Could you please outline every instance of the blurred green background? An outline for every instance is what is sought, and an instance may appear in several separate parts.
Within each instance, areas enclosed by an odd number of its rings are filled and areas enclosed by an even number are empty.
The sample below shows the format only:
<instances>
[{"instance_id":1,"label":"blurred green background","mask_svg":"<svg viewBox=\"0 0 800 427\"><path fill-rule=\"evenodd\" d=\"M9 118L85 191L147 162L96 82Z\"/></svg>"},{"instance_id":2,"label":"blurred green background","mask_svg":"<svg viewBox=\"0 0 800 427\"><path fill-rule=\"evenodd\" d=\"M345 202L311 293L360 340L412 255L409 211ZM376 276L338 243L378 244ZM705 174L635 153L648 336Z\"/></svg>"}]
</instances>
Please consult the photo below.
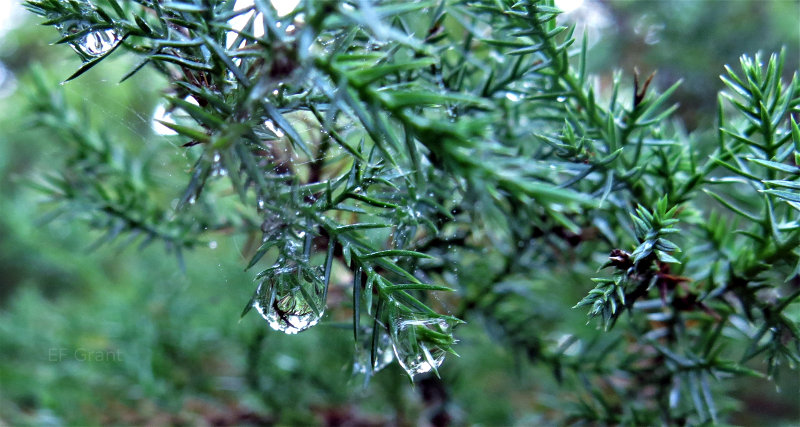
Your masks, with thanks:
<instances>
[{"instance_id":1,"label":"blurred green background","mask_svg":"<svg viewBox=\"0 0 800 427\"><path fill-rule=\"evenodd\" d=\"M491 322L476 318L457 330L461 358L448 358L441 371L445 382L425 378L413 389L400 368L392 364L363 389L362 378L351 376L353 347L350 329L338 327L336 317L296 337L274 333L254 312L239 322L239 313L254 289L252 274L243 272L248 236L219 234L207 246L186 254L187 272L180 272L175 259L155 244L140 251L113 243L89 252L90 244L99 237L76 218L43 222L50 207L26 182L47 174L63 155L46 130L34 128L27 108L32 69L41 69L54 91L63 91L72 107L87 109L92 125L109 128L120 145L133 152L154 146L173 154L180 165L182 148L152 130L151 119L166 81L147 71L123 84L116 84L135 59L121 55L62 87L57 84L80 65L78 57L66 46L48 46L59 37L53 29L40 26L35 17L21 10L20 0L2 0L0 24L0 425L144 424L161 425L297 424L366 425L435 423L440 412L457 424L541 424L564 407L551 374L523 361L500 341L491 339ZM657 82L661 88L681 77L685 80L676 97L688 130L711 128L723 64L735 64L739 54L787 49L787 70L797 70L800 39L800 1L694 1L587 1L563 18L589 30L591 66L602 86L610 83L612 69L621 69L628 80L635 66L645 75L658 69ZM736 424L791 423L800 419L797 376L783 378L783 394L776 394L774 385L760 379L742 382L739 394L744 400L733 418ZM178 197L187 177L163 172L161 186ZM575 310L550 316L583 325L584 313ZM563 297L565 307L579 300L586 287L582 284ZM534 292L546 292L544 276L531 286ZM340 286L330 292L332 300L348 298ZM576 273L575 284L586 280Z\"/></svg>"}]
</instances>

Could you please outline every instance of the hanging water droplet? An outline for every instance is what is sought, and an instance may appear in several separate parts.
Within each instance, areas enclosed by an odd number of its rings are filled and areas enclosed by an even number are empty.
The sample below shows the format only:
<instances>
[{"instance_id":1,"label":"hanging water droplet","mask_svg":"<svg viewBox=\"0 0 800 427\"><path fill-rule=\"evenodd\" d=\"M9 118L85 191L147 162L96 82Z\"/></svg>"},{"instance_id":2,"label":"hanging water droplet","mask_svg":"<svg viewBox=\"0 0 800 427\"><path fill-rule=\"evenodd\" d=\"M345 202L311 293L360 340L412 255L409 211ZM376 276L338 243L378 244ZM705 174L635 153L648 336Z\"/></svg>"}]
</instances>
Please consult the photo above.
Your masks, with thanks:
<instances>
[{"instance_id":1,"label":"hanging water droplet","mask_svg":"<svg viewBox=\"0 0 800 427\"><path fill-rule=\"evenodd\" d=\"M565 102L567 98L564 96L560 96L556 98L557 103L558 102L561 103Z\"/></svg>"},{"instance_id":2,"label":"hanging water droplet","mask_svg":"<svg viewBox=\"0 0 800 427\"><path fill-rule=\"evenodd\" d=\"M92 31L88 31L92 26L88 21L74 20L68 20L56 26L64 37L86 32L85 34L69 42L73 49L85 60L100 56L108 52L116 46L119 42L120 38L114 29L110 28L100 29Z\"/></svg>"},{"instance_id":3,"label":"hanging water droplet","mask_svg":"<svg viewBox=\"0 0 800 427\"><path fill-rule=\"evenodd\" d=\"M505 97L509 100L513 102L517 102L521 100L523 98L519 94L511 92L506 92Z\"/></svg>"},{"instance_id":4,"label":"hanging water droplet","mask_svg":"<svg viewBox=\"0 0 800 427\"><path fill-rule=\"evenodd\" d=\"M390 364L394 359L394 353L390 336L384 330L380 331L376 348L375 349L375 360L372 362L372 331L366 330L363 334L366 341L363 346L357 348L353 367L354 373L361 374L367 374L367 367L373 362L372 369L373 373L380 371Z\"/></svg>"},{"instance_id":5,"label":"hanging water droplet","mask_svg":"<svg viewBox=\"0 0 800 427\"><path fill-rule=\"evenodd\" d=\"M380 335L373 366L373 373L381 370L390 364L394 359L394 353L391 339L389 335L384 332Z\"/></svg>"},{"instance_id":6,"label":"hanging water droplet","mask_svg":"<svg viewBox=\"0 0 800 427\"><path fill-rule=\"evenodd\" d=\"M273 276L260 284L257 292L258 296L253 304L256 309L267 322L272 329L289 334L295 334L316 325L320 320L325 310L324 285L320 279L321 275L318 271L305 270L298 274L297 267L288 267L272 272Z\"/></svg>"},{"instance_id":7,"label":"hanging water droplet","mask_svg":"<svg viewBox=\"0 0 800 427\"><path fill-rule=\"evenodd\" d=\"M401 367L412 377L416 375L429 372L439 367L444 360L446 351L430 336L445 337L452 340L450 326L446 320L433 318L421 319L404 319L400 317L392 325L392 343L395 354Z\"/></svg>"}]
</instances>

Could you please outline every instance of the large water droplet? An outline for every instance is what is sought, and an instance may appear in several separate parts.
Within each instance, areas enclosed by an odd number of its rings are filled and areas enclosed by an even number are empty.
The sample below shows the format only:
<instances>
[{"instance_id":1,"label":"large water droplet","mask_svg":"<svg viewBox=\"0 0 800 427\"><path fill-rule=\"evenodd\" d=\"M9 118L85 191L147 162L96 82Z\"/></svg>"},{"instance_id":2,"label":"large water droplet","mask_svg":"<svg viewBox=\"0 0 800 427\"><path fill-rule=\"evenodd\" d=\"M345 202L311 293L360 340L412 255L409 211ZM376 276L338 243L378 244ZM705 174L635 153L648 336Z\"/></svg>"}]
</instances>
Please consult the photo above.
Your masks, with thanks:
<instances>
[{"instance_id":1,"label":"large water droplet","mask_svg":"<svg viewBox=\"0 0 800 427\"><path fill-rule=\"evenodd\" d=\"M85 60L100 56L106 53L115 47L119 43L120 38L114 29L110 28L87 31L84 35L69 42L73 49ZM68 20L56 26L64 37L81 33L88 30L91 26L89 22L77 20Z\"/></svg>"},{"instance_id":2,"label":"large water droplet","mask_svg":"<svg viewBox=\"0 0 800 427\"><path fill-rule=\"evenodd\" d=\"M295 334L316 325L320 320L325 309L324 290L324 285L320 279L321 275L314 276L314 272L304 269L299 275L296 267L286 267L274 271L273 276L260 284L257 292L258 296L254 302L254 306L272 329L289 334Z\"/></svg>"},{"instance_id":3,"label":"large water droplet","mask_svg":"<svg viewBox=\"0 0 800 427\"><path fill-rule=\"evenodd\" d=\"M367 342L356 350L356 354L353 368L355 373L360 374L367 374L368 367L372 362L372 372L374 373L383 369L391 363L394 359L394 353L391 338L385 331L379 331L378 342L375 351L375 361L372 360L372 331L367 331L364 335Z\"/></svg>"},{"instance_id":4,"label":"large water droplet","mask_svg":"<svg viewBox=\"0 0 800 427\"><path fill-rule=\"evenodd\" d=\"M376 352L373 368L373 373L381 370L387 366L393 361L395 357L391 340L388 334L383 333L379 339L379 343Z\"/></svg>"},{"instance_id":5,"label":"large water droplet","mask_svg":"<svg viewBox=\"0 0 800 427\"><path fill-rule=\"evenodd\" d=\"M440 366L444 360L446 351L437 342L437 338L452 341L451 329L446 320L433 318L417 319L400 318L394 322L392 329L392 343L395 354L401 366L411 377L432 371Z\"/></svg>"}]
</instances>

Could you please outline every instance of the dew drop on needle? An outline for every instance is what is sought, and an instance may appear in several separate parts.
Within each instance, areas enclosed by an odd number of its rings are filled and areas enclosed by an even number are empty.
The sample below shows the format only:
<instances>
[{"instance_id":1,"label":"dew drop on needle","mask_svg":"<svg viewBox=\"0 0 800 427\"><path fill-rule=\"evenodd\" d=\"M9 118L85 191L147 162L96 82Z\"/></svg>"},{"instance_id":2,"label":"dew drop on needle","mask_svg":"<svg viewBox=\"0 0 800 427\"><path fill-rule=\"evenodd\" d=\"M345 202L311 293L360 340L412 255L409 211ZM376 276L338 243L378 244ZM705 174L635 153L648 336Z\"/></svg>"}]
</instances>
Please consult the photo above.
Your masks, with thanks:
<instances>
[{"instance_id":1,"label":"dew drop on needle","mask_svg":"<svg viewBox=\"0 0 800 427\"><path fill-rule=\"evenodd\" d=\"M443 319L417 319L399 318L394 323L392 330L392 343L394 351L400 365L411 377L432 371L443 363L446 351L437 345L424 338L430 333L450 335L450 325Z\"/></svg>"},{"instance_id":2,"label":"dew drop on needle","mask_svg":"<svg viewBox=\"0 0 800 427\"><path fill-rule=\"evenodd\" d=\"M325 311L324 290L318 280L308 281L297 276L297 267L290 267L276 273L272 278L261 283L257 291L257 297L253 305L272 329L289 334L295 334L316 325L320 320Z\"/></svg>"},{"instance_id":3,"label":"dew drop on needle","mask_svg":"<svg viewBox=\"0 0 800 427\"><path fill-rule=\"evenodd\" d=\"M91 26L89 22L78 20L70 20L62 23L57 26L63 37L85 33L69 42L69 43L74 50L81 56L84 61L100 56L108 52L116 46L120 42L120 37L114 29L109 28L90 30Z\"/></svg>"}]
</instances>

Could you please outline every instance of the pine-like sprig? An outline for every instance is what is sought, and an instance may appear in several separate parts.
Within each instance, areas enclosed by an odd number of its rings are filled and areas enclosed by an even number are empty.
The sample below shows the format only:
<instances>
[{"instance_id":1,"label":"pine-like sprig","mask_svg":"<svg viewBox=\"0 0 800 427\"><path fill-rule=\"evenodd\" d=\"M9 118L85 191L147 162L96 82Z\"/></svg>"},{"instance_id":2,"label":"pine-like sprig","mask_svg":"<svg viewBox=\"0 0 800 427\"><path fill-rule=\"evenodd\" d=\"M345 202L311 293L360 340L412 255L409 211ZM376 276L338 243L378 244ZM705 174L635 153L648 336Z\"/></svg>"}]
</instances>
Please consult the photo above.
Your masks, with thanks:
<instances>
[{"instance_id":1,"label":"pine-like sprig","mask_svg":"<svg viewBox=\"0 0 800 427\"><path fill-rule=\"evenodd\" d=\"M668 101L679 82L658 94L648 78L616 76L609 91L594 86L587 72L588 42L575 42L574 29L558 24L558 11L550 1L303 1L296 10L282 17L264 0L237 11L230 0L135 1L29 0L28 9L46 18L86 62L66 80L77 78L111 55L133 54L141 60L121 81L148 65L171 82L165 98L174 120L161 123L177 133L194 163L174 218L131 181L129 163L115 164L112 143L102 136L86 135L41 86L34 105L42 125L59 130L74 157L69 175L53 180L46 191L67 210L86 209L100 229L164 240L174 248L189 248L210 228L262 233L246 268L259 268L254 293L243 314L255 307L273 328L295 334L319 322L337 266L352 275L352 326L357 355L370 354L356 364L368 377L383 364L387 341L409 375L436 371L456 341L452 328L463 318L486 319L488 330L533 361L551 368L557 380L574 391L575 410L564 417L604 423L660 424L717 422L719 410L711 380L728 375L759 375L743 363L761 356L771 377L783 362L794 368L800 357L800 329L787 313L800 294L796 288L800 257L798 178L800 80L784 81L784 54L771 56L765 67L759 56L742 58L740 73L728 68L720 101L717 148L707 157L670 117L677 107ZM585 339L574 329L554 347L539 329L564 317L531 291L532 280L559 287L569 275L586 277L580 267L610 252L611 277L594 278L595 287L577 306L600 318L608 333ZM228 186L236 196L238 217L228 218L204 200ZM457 289L455 315L446 314L434 294ZM209 219L193 222L186 218L201 206ZM747 349L736 356L724 350L732 342ZM242 29L229 24L237 16L248 17Z\"/></svg>"}]
</instances>

